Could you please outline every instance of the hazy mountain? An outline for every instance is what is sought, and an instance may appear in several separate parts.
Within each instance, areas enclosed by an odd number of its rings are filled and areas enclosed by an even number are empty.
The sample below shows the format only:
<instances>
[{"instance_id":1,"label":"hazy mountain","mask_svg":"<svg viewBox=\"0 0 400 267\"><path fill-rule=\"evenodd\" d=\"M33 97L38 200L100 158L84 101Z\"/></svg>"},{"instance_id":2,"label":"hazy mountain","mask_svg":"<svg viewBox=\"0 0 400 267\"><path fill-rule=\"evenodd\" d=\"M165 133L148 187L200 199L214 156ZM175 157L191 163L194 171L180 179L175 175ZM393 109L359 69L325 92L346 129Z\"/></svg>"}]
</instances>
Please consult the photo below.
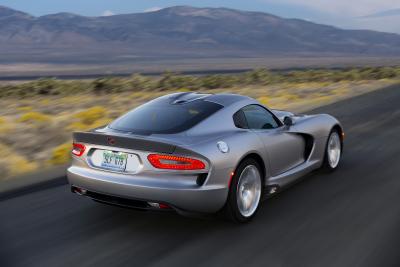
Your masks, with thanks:
<instances>
[{"instance_id":1,"label":"hazy mountain","mask_svg":"<svg viewBox=\"0 0 400 267\"><path fill-rule=\"evenodd\" d=\"M225 57L231 57L304 54L308 55L327 54L378 55L400 55L400 35L363 30L343 30L335 27L317 24L299 19L286 19L260 12L248 12L222 8L198 8L179 6L163 9L155 12L97 17L86 17L68 13L62 13L37 17L4 7L0 7L0 58L7 62L20 61L90 61L119 60L138 57Z\"/></svg>"},{"instance_id":2,"label":"hazy mountain","mask_svg":"<svg viewBox=\"0 0 400 267\"><path fill-rule=\"evenodd\" d=\"M27 18L33 18L29 14L22 12L11 9L6 7L0 6L0 18L8 18L12 17Z\"/></svg>"}]
</instances>

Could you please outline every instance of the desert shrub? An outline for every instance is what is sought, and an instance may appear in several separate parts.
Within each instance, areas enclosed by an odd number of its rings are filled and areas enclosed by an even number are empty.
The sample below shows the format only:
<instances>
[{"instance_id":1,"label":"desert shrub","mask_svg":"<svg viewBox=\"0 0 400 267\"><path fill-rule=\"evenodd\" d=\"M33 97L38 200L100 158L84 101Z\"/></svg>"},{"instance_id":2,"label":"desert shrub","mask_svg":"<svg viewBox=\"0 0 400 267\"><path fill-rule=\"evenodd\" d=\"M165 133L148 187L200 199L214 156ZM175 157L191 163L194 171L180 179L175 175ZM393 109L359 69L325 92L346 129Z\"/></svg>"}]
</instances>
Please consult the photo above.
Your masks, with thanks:
<instances>
[{"instance_id":1,"label":"desert shrub","mask_svg":"<svg viewBox=\"0 0 400 267\"><path fill-rule=\"evenodd\" d=\"M86 92L92 88L90 82L78 80L74 81L65 81L53 79L39 79L39 80L27 82L26 83L14 84L0 86L0 97L16 97L23 98L35 96L39 95L67 95Z\"/></svg>"},{"instance_id":2,"label":"desert shrub","mask_svg":"<svg viewBox=\"0 0 400 267\"><path fill-rule=\"evenodd\" d=\"M187 88L193 88L197 87L196 84L196 78L192 76L179 75L169 72L165 72L161 78L158 82L157 87L158 88L162 90L176 89Z\"/></svg>"},{"instance_id":3,"label":"desert shrub","mask_svg":"<svg viewBox=\"0 0 400 267\"><path fill-rule=\"evenodd\" d=\"M91 124L86 124L80 121L71 123L72 124L68 125L67 129L73 131L85 131L103 126L107 125L113 120L109 118L102 118L100 119L95 121Z\"/></svg>"},{"instance_id":4,"label":"desert shrub","mask_svg":"<svg viewBox=\"0 0 400 267\"><path fill-rule=\"evenodd\" d=\"M376 68L373 72L374 76L372 77L375 79L388 79L396 77L397 73L395 69L387 67L382 67L384 68Z\"/></svg>"},{"instance_id":5,"label":"desert shrub","mask_svg":"<svg viewBox=\"0 0 400 267\"><path fill-rule=\"evenodd\" d=\"M77 122L73 122L66 127L67 130L74 131L83 131L90 130L91 128L91 126L87 124L83 123L79 121Z\"/></svg>"},{"instance_id":6,"label":"desert shrub","mask_svg":"<svg viewBox=\"0 0 400 267\"><path fill-rule=\"evenodd\" d=\"M93 81L93 92L97 94L106 93L110 93L112 90L113 89L112 78L101 78Z\"/></svg>"},{"instance_id":7,"label":"desert shrub","mask_svg":"<svg viewBox=\"0 0 400 267\"><path fill-rule=\"evenodd\" d=\"M7 133L13 130L14 126L13 124L9 123L5 117L0 116L0 134L5 133Z\"/></svg>"},{"instance_id":8,"label":"desert shrub","mask_svg":"<svg viewBox=\"0 0 400 267\"><path fill-rule=\"evenodd\" d=\"M299 98L299 96L294 94L288 94L283 96L285 97L285 98L290 101L297 101Z\"/></svg>"},{"instance_id":9,"label":"desert shrub","mask_svg":"<svg viewBox=\"0 0 400 267\"><path fill-rule=\"evenodd\" d=\"M26 173L35 171L38 167L38 164L29 160L23 156L16 153L7 146L3 144L0 144L0 151L8 156L0 159L0 171L2 171L2 176L0 179L6 178L10 176L17 176Z\"/></svg>"},{"instance_id":10,"label":"desert shrub","mask_svg":"<svg viewBox=\"0 0 400 267\"><path fill-rule=\"evenodd\" d=\"M71 152L72 146L70 141L69 143L65 143L61 145L60 145L53 149L51 158L49 161L51 164L56 165L64 164L69 162L71 158L70 154Z\"/></svg>"},{"instance_id":11,"label":"desert shrub","mask_svg":"<svg viewBox=\"0 0 400 267\"><path fill-rule=\"evenodd\" d=\"M30 106L21 106L23 107L18 107L17 110L23 112L29 112L33 110L34 109Z\"/></svg>"},{"instance_id":12,"label":"desert shrub","mask_svg":"<svg viewBox=\"0 0 400 267\"><path fill-rule=\"evenodd\" d=\"M21 175L27 173L36 171L38 168L38 164L34 162L28 160L22 156L18 155L19 156L15 156L9 159L11 162L11 159L13 163L10 167L9 165L10 173L10 175L13 176Z\"/></svg>"},{"instance_id":13,"label":"desert shrub","mask_svg":"<svg viewBox=\"0 0 400 267\"><path fill-rule=\"evenodd\" d=\"M35 83L34 84L33 89L40 95L56 95L60 93L57 90L57 89L59 82L58 82L54 79L40 79Z\"/></svg>"},{"instance_id":14,"label":"desert shrub","mask_svg":"<svg viewBox=\"0 0 400 267\"><path fill-rule=\"evenodd\" d=\"M73 116L77 119L79 119L80 122L86 125L91 125L98 120L107 116L107 111L104 107L98 106L96 106L77 113Z\"/></svg>"},{"instance_id":15,"label":"desert shrub","mask_svg":"<svg viewBox=\"0 0 400 267\"><path fill-rule=\"evenodd\" d=\"M43 123L51 121L51 117L45 114L38 112L29 112L20 116L20 117L17 121L21 123Z\"/></svg>"},{"instance_id":16,"label":"desert shrub","mask_svg":"<svg viewBox=\"0 0 400 267\"><path fill-rule=\"evenodd\" d=\"M265 69L257 69L245 73L226 75L225 74L200 76L180 75L175 73L167 72L160 77L148 77L137 74L125 78L111 77L105 77L90 81L81 80L67 81L46 78L24 83L14 84L0 85L0 98L5 97L12 97L25 98L44 95L72 95L86 93L107 94L124 92L153 91L158 92L168 90L180 90L183 88L194 91L204 89L230 88L245 85L261 85L281 83L331 82L348 81L373 80L400 78L400 67L363 67L365 68L333 69L319 69L288 71L272 71Z\"/></svg>"},{"instance_id":17,"label":"desert shrub","mask_svg":"<svg viewBox=\"0 0 400 267\"><path fill-rule=\"evenodd\" d=\"M67 126L67 129L73 131L85 131L91 129L100 127L109 124L112 119L108 118L107 115L107 111L104 107L98 106L96 106L77 113L72 117L79 120L71 123Z\"/></svg>"},{"instance_id":18,"label":"desert shrub","mask_svg":"<svg viewBox=\"0 0 400 267\"><path fill-rule=\"evenodd\" d=\"M285 74L284 75L285 79L290 82L297 83L313 82L317 82L332 81L337 79L336 75L337 75L336 71L334 70L307 70L305 71L292 71Z\"/></svg>"},{"instance_id":19,"label":"desert shrub","mask_svg":"<svg viewBox=\"0 0 400 267\"><path fill-rule=\"evenodd\" d=\"M133 91L139 91L152 89L156 88L157 84L157 82L153 79L149 78L139 74L133 74L131 77L129 82L131 87Z\"/></svg>"},{"instance_id":20,"label":"desert shrub","mask_svg":"<svg viewBox=\"0 0 400 267\"><path fill-rule=\"evenodd\" d=\"M106 77L104 78L100 78L93 81L92 84L93 92L97 94L103 94L118 93L132 90L132 84L129 79L124 78L110 77Z\"/></svg>"},{"instance_id":21,"label":"desert shrub","mask_svg":"<svg viewBox=\"0 0 400 267\"><path fill-rule=\"evenodd\" d=\"M258 84L264 85L269 84L276 83L282 80L282 76L278 73L274 73L266 69L257 69L252 71L251 71L244 74L241 80L243 82L246 84L253 84L260 85Z\"/></svg>"},{"instance_id":22,"label":"desert shrub","mask_svg":"<svg viewBox=\"0 0 400 267\"><path fill-rule=\"evenodd\" d=\"M30 82L19 85L20 93L21 96L42 95L56 95L60 94L60 90L59 89L63 83L62 81L59 81L55 79L47 78L43 78L35 81Z\"/></svg>"},{"instance_id":23,"label":"desert shrub","mask_svg":"<svg viewBox=\"0 0 400 267\"><path fill-rule=\"evenodd\" d=\"M39 101L40 105L49 105L51 103L50 100L51 99L45 98L44 98Z\"/></svg>"},{"instance_id":24,"label":"desert shrub","mask_svg":"<svg viewBox=\"0 0 400 267\"><path fill-rule=\"evenodd\" d=\"M343 74L344 78L346 80L352 81L356 81L362 79L362 77L359 70L357 69L351 69L347 71Z\"/></svg>"},{"instance_id":25,"label":"desert shrub","mask_svg":"<svg viewBox=\"0 0 400 267\"><path fill-rule=\"evenodd\" d=\"M233 76L229 75L209 75L201 78L201 87L207 89L227 88L231 87L236 83L234 82L239 82Z\"/></svg>"},{"instance_id":26,"label":"desert shrub","mask_svg":"<svg viewBox=\"0 0 400 267\"><path fill-rule=\"evenodd\" d=\"M157 97L159 95L146 91L136 91L138 92L134 92L128 96L124 96L124 97L122 100L121 97L115 97L115 100L114 98L113 103L121 103L123 100L128 101L131 103L134 101L146 99L153 99Z\"/></svg>"},{"instance_id":27,"label":"desert shrub","mask_svg":"<svg viewBox=\"0 0 400 267\"><path fill-rule=\"evenodd\" d=\"M263 96L257 99L261 104L262 104L266 106L268 106L270 101L270 98L266 96Z\"/></svg>"}]
</instances>

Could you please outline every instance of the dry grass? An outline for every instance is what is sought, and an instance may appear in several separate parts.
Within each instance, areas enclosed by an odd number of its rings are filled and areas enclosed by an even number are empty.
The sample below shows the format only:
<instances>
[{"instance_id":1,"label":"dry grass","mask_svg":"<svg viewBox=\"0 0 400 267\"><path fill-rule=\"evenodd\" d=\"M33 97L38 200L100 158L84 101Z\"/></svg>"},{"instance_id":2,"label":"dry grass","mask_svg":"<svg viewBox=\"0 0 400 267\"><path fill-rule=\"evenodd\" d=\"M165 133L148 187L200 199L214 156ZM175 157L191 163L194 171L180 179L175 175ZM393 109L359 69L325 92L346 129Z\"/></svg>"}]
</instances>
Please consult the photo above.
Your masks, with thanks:
<instances>
[{"instance_id":1,"label":"dry grass","mask_svg":"<svg viewBox=\"0 0 400 267\"><path fill-rule=\"evenodd\" d=\"M80 93L65 96L57 95L39 95L28 98L0 98L0 152L2 156L0 163L1 179L8 178L24 173L59 164L64 164L70 160L71 138L71 133L76 130L85 130L107 124L112 120L131 109L147 101L168 93L179 91L190 91L184 88L178 90L146 91L125 92L104 94ZM398 80L376 80L372 81L313 82L295 83L282 82L270 85L250 85L242 87L234 87L227 89L214 89L202 90L206 93L234 93L252 96L271 108L286 109L299 112L330 103L352 96L364 93L396 83Z\"/></svg>"}]
</instances>

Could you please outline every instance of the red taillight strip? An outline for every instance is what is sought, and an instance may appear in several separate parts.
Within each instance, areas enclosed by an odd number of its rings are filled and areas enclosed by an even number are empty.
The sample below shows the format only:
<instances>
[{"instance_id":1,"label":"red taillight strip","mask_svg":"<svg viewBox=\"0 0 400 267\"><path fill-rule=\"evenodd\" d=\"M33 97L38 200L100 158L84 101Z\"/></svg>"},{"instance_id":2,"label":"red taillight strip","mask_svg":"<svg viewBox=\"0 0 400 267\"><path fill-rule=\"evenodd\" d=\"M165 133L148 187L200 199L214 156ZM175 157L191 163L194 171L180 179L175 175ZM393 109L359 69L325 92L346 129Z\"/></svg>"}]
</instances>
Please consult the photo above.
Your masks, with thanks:
<instances>
[{"instance_id":1,"label":"red taillight strip","mask_svg":"<svg viewBox=\"0 0 400 267\"><path fill-rule=\"evenodd\" d=\"M76 156L81 157L84 153L86 149L85 145L78 143L73 143L73 145L72 154Z\"/></svg>"},{"instance_id":2,"label":"red taillight strip","mask_svg":"<svg viewBox=\"0 0 400 267\"><path fill-rule=\"evenodd\" d=\"M200 170L205 169L206 166L205 163L199 160L191 158L177 156L167 155L153 154L151 154L147 157L149 161L155 168L161 169L180 170Z\"/></svg>"}]
</instances>

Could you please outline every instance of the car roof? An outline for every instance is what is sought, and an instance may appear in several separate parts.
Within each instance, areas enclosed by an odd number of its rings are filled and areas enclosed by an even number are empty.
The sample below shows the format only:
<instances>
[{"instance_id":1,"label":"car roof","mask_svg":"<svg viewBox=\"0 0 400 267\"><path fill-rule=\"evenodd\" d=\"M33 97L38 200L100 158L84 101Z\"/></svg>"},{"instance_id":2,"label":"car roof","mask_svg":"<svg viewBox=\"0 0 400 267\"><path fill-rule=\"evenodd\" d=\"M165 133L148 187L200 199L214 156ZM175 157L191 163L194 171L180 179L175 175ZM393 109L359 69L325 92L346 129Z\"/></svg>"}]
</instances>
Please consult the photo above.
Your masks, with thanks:
<instances>
[{"instance_id":1,"label":"car roof","mask_svg":"<svg viewBox=\"0 0 400 267\"><path fill-rule=\"evenodd\" d=\"M177 104L183 104L188 103L194 101L206 101L215 103L226 107L240 101L247 100L253 100L252 98L245 96L234 94L229 94L225 93L219 94L205 94L193 92L184 92L182 93L176 93L167 95L156 99L152 101L154 104L158 104L162 103L164 104L168 103L172 105Z\"/></svg>"}]
</instances>

